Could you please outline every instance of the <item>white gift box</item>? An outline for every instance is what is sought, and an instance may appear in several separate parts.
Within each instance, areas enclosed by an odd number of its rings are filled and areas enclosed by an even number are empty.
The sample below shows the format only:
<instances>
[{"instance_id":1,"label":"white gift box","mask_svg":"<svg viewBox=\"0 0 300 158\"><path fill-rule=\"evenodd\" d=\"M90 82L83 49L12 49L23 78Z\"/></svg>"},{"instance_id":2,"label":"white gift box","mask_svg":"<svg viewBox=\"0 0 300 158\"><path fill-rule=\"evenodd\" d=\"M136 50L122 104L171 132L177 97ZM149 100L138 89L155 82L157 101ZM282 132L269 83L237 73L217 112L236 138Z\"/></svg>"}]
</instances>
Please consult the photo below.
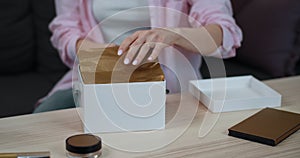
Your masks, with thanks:
<instances>
[{"instance_id":1,"label":"white gift box","mask_svg":"<svg viewBox=\"0 0 300 158\"><path fill-rule=\"evenodd\" d=\"M189 89L190 93L194 96L200 101L212 112L222 112L242 110L250 109L254 109L268 107L277 107L281 106L281 96L280 94L252 76L242 76L238 77L218 78L212 79L196 80L190 81Z\"/></svg>"},{"instance_id":2,"label":"white gift box","mask_svg":"<svg viewBox=\"0 0 300 158\"><path fill-rule=\"evenodd\" d=\"M130 131L156 130L165 128L165 112L166 88L165 81L141 82L120 83L98 84L85 84L78 68L78 81L73 83L73 92L75 97L75 101L79 104L80 113L84 127L84 133L121 132Z\"/></svg>"}]
</instances>

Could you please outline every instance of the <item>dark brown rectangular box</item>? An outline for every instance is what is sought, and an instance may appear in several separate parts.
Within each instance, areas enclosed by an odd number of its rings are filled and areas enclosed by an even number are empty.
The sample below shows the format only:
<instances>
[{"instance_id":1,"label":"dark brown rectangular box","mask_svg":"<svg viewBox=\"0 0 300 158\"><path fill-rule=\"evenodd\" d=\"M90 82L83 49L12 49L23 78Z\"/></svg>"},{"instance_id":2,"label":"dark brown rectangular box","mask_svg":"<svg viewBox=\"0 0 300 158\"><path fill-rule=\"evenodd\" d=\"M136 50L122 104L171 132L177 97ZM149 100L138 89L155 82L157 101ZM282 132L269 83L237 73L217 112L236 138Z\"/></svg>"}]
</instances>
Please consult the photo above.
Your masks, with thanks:
<instances>
[{"instance_id":1,"label":"dark brown rectangular box","mask_svg":"<svg viewBox=\"0 0 300 158\"><path fill-rule=\"evenodd\" d=\"M300 114L285 111L269 108L265 108L241 122L234 126L229 129L229 135L232 136L249 140L269 145L274 146L276 145L293 133L297 131L300 127Z\"/></svg>"}]
</instances>

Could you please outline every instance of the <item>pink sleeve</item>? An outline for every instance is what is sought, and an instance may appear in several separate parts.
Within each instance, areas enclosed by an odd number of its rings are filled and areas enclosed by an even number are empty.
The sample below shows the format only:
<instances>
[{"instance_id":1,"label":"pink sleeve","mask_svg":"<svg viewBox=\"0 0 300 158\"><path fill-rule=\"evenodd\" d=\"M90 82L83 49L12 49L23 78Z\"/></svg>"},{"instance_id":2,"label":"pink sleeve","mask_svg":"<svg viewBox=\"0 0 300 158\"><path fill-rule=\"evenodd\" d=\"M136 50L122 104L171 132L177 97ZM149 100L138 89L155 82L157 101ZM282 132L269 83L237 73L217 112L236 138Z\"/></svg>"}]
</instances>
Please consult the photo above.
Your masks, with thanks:
<instances>
[{"instance_id":1,"label":"pink sleeve","mask_svg":"<svg viewBox=\"0 0 300 158\"><path fill-rule=\"evenodd\" d=\"M221 47L216 52L212 54L212 55L221 56L219 55L215 55L218 53L217 52L221 52L221 55L223 58L227 58L235 56L235 49L239 47L240 47L242 39L242 33L240 29L236 24L234 19L232 16L232 10L230 0L189 0L190 3L192 7L191 6L190 14L191 18L190 22L193 27L197 27L204 26L210 24L218 24L222 28L223 34L223 43Z\"/></svg>"},{"instance_id":2,"label":"pink sleeve","mask_svg":"<svg viewBox=\"0 0 300 158\"><path fill-rule=\"evenodd\" d=\"M58 51L62 60L68 67L72 68L73 65L76 57L76 43L78 39L83 37L81 29L82 26L80 22L79 7L80 0L56 0L55 3L57 15L51 23L50 22L49 29L51 30L53 34L51 38L51 41L54 47L58 49Z\"/></svg>"}]
</instances>

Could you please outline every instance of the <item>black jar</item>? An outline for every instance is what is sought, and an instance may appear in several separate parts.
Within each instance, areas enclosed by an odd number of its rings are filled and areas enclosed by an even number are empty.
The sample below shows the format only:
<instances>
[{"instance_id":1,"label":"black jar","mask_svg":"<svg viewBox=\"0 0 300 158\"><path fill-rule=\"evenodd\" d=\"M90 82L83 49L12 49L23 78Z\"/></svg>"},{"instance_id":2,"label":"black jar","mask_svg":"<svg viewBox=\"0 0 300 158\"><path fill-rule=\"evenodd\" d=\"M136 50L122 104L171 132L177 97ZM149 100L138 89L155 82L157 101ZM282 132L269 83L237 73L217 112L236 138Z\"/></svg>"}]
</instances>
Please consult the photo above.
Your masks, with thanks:
<instances>
[{"instance_id":1,"label":"black jar","mask_svg":"<svg viewBox=\"0 0 300 158\"><path fill-rule=\"evenodd\" d=\"M101 156L102 142L100 137L90 134L78 134L80 135L75 135L68 138L67 138L65 144L66 142L67 157L70 158L98 158Z\"/></svg>"}]
</instances>

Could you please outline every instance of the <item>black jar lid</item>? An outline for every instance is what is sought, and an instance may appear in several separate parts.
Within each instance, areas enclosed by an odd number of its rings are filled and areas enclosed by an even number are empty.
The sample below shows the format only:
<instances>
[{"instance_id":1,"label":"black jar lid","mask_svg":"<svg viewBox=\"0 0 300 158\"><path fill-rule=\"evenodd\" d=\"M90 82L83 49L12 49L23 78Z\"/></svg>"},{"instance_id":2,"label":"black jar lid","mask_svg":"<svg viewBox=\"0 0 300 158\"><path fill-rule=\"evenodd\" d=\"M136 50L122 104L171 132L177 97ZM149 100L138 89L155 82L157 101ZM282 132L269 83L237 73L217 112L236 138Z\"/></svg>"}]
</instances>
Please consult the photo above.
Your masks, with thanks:
<instances>
[{"instance_id":1,"label":"black jar lid","mask_svg":"<svg viewBox=\"0 0 300 158\"><path fill-rule=\"evenodd\" d=\"M90 134L78 134L80 135L75 135L70 137L66 139L66 150L73 153L81 154L85 154L92 153L98 151L102 148L102 145L101 138L97 136Z\"/></svg>"}]
</instances>

